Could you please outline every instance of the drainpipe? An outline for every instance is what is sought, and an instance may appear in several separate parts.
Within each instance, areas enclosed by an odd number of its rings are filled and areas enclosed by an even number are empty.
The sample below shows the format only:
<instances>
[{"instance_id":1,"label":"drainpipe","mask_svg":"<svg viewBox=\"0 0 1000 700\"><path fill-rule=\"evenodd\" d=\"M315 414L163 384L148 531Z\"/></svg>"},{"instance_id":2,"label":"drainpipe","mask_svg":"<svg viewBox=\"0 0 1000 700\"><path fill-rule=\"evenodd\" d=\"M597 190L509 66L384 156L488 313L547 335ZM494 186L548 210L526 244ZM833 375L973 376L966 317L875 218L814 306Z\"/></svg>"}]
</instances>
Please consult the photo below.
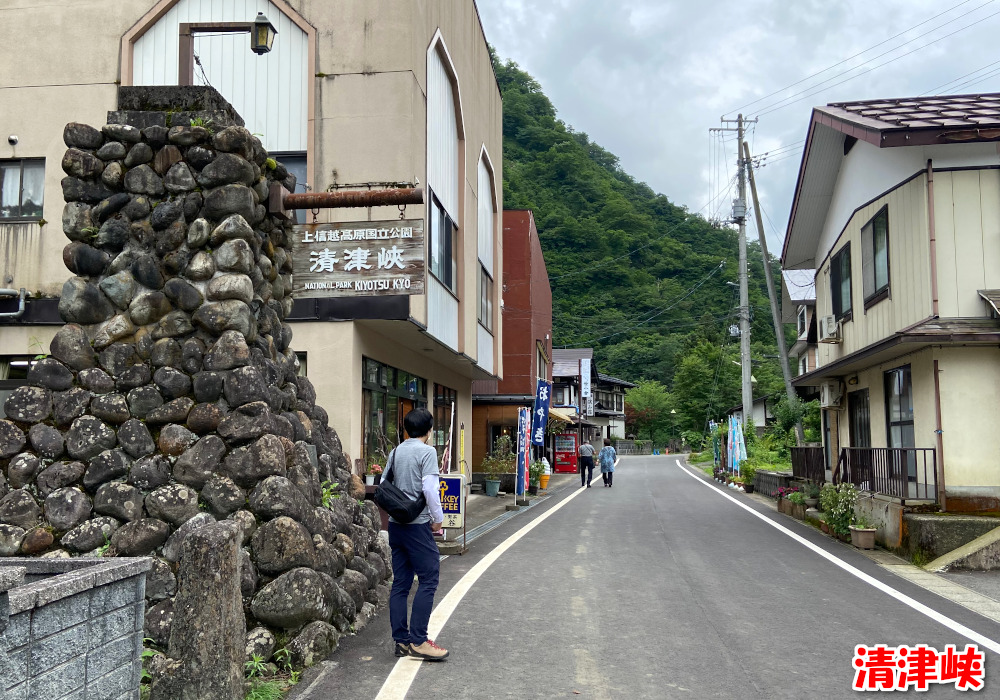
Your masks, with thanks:
<instances>
[{"instance_id":1,"label":"drainpipe","mask_svg":"<svg viewBox=\"0 0 1000 700\"><path fill-rule=\"evenodd\" d=\"M930 279L932 299L932 316L937 318L939 314L938 283L936 249L936 235L934 201L934 187L932 159L927 159L927 166L928 223L929 229L929 239Z\"/></svg>"},{"instance_id":2,"label":"drainpipe","mask_svg":"<svg viewBox=\"0 0 1000 700\"><path fill-rule=\"evenodd\" d=\"M937 460L938 474L938 498L940 505L942 511L947 511L945 479L941 401L939 371L939 359L934 359L933 363L935 398L936 442L938 458Z\"/></svg>"},{"instance_id":3,"label":"drainpipe","mask_svg":"<svg viewBox=\"0 0 1000 700\"><path fill-rule=\"evenodd\" d=\"M25 288L20 288L20 290L8 289L0 289L0 297L10 297L17 296L19 300L18 310L15 312L10 312L0 313L0 318L19 318L24 314L25 310L26 292Z\"/></svg>"}]
</instances>

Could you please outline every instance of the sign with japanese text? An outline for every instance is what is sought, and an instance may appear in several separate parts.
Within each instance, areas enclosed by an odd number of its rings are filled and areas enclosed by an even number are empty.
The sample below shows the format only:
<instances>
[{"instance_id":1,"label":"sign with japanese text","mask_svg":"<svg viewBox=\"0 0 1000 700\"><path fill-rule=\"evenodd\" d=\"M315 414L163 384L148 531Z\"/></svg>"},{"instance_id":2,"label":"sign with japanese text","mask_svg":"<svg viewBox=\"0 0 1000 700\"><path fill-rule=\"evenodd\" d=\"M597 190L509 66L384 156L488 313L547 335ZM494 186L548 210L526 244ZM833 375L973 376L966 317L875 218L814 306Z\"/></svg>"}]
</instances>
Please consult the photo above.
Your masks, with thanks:
<instances>
[{"instance_id":1,"label":"sign with japanese text","mask_svg":"<svg viewBox=\"0 0 1000 700\"><path fill-rule=\"evenodd\" d=\"M580 377L580 395L584 398L589 397L591 393L591 360L586 358L579 359Z\"/></svg>"},{"instance_id":2,"label":"sign with japanese text","mask_svg":"<svg viewBox=\"0 0 1000 700\"><path fill-rule=\"evenodd\" d=\"M529 447L529 433L530 427L529 408L523 407L518 409L517 450L517 460L515 494L522 495L526 492L527 486Z\"/></svg>"},{"instance_id":3,"label":"sign with japanese text","mask_svg":"<svg viewBox=\"0 0 1000 700\"><path fill-rule=\"evenodd\" d=\"M315 297L328 297L424 294L425 254L423 220L396 220L371 222L300 224L292 227L293 294Z\"/></svg>"},{"instance_id":4,"label":"sign with japanese text","mask_svg":"<svg viewBox=\"0 0 1000 700\"><path fill-rule=\"evenodd\" d=\"M441 503L444 516L443 527L448 528L464 528L465 504L465 476L461 474L439 475L439 490Z\"/></svg>"},{"instance_id":5,"label":"sign with japanese text","mask_svg":"<svg viewBox=\"0 0 1000 700\"><path fill-rule=\"evenodd\" d=\"M535 399L532 416L530 441L532 445L540 446L544 446L545 442L545 433L548 417L549 408L551 400L551 386L549 382L540 378L537 382Z\"/></svg>"},{"instance_id":6,"label":"sign with japanese text","mask_svg":"<svg viewBox=\"0 0 1000 700\"><path fill-rule=\"evenodd\" d=\"M586 416L591 417L595 415L595 404L594 395L586 396Z\"/></svg>"}]
</instances>

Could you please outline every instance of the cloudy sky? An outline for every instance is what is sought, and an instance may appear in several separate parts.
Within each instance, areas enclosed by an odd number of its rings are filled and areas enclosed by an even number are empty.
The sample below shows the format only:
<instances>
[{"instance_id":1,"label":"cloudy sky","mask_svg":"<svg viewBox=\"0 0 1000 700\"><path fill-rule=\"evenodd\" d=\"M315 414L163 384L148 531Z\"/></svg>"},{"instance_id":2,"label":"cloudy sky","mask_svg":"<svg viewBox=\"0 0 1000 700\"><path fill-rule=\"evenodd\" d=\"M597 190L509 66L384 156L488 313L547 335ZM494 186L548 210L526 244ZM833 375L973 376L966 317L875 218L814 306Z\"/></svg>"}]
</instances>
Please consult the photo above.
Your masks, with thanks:
<instances>
[{"instance_id":1,"label":"cloudy sky","mask_svg":"<svg viewBox=\"0 0 1000 700\"><path fill-rule=\"evenodd\" d=\"M959 94L1000 91L1000 2L993 0L822 0L541 0L477 0L487 38L503 59L512 59L539 80L563 120L620 157L622 168L679 204L708 216L727 216L733 194L724 192L735 174L736 140L722 145L708 130L720 126L720 117L735 118L739 111L759 119L748 136L754 155L769 153L757 175L768 232L770 252L779 255L811 108L831 102L937 94Z\"/></svg>"}]
</instances>

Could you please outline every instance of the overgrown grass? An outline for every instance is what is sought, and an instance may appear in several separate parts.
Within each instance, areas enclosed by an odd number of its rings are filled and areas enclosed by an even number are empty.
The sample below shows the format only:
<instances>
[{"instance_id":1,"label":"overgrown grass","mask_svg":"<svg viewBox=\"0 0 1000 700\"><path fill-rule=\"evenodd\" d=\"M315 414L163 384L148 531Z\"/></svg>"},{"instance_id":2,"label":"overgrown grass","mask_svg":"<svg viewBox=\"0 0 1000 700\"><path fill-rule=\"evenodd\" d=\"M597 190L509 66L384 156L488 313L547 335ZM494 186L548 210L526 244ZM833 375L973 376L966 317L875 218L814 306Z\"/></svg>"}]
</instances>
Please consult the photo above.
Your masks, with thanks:
<instances>
[{"instance_id":1,"label":"overgrown grass","mask_svg":"<svg viewBox=\"0 0 1000 700\"><path fill-rule=\"evenodd\" d=\"M277 680L271 680L269 681L254 681L244 700L282 700L287 684Z\"/></svg>"},{"instance_id":2,"label":"overgrown grass","mask_svg":"<svg viewBox=\"0 0 1000 700\"><path fill-rule=\"evenodd\" d=\"M688 456L688 462L692 464L700 464L708 462L714 462L714 455L712 451L707 450L699 453L690 453Z\"/></svg>"}]
</instances>

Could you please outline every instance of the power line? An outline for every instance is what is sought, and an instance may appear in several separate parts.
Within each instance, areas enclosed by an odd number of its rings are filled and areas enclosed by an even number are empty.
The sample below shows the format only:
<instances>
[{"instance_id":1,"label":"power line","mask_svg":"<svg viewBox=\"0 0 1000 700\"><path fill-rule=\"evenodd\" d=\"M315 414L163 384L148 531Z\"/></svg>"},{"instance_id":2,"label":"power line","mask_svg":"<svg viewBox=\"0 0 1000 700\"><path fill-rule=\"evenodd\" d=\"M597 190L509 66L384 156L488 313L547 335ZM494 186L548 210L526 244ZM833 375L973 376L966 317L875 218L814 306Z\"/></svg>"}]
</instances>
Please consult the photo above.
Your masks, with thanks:
<instances>
[{"instance_id":1,"label":"power line","mask_svg":"<svg viewBox=\"0 0 1000 700\"><path fill-rule=\"evenodd\" d=\"M819 87L830 81L858 69L870 62L868 61L856 67L832 77L811 88L812 92L801 91L764 108L765 111L759 112L754 116L760 117L779 110L801 101L830 88L836 87L892 63L974 26L1000 14L998 11L907 52L826 87ZM930 33L928 32L891 50L873 58L872 60L882 57ZM799 95L803 95L797 99L790 99ZM988 4L994 0L989 0Z\"/></svg>"},{"instance_id":2,"label":"power line","mask_svg":"<svg viewBox=\"0 0 1000 700\"><path fill-rule=\"evenodd\" d=\"M872 46L799 80L735 109L730 110L724 114L730 114L742 111L747 108L785 91L863 55L887 43L908 33L913 30L966 4L973 0L963 0L963 1L942 12L904 30ZM978 7L968 13L974 12L980 8Z\"/></svg>"},{"instance_id":3,"label":"power line","mask_svg":"<svg viewBox=\"0 0 1000 700\"><path fill-rule=\"evenodd\" d=\"M932 95L936 95L940 94L939 90L962 80L996 64L1000 63L1000 61L995 61L966 74L938 86L930 90L920 94L920 96Z\"/></svg>"}]
</instances>

